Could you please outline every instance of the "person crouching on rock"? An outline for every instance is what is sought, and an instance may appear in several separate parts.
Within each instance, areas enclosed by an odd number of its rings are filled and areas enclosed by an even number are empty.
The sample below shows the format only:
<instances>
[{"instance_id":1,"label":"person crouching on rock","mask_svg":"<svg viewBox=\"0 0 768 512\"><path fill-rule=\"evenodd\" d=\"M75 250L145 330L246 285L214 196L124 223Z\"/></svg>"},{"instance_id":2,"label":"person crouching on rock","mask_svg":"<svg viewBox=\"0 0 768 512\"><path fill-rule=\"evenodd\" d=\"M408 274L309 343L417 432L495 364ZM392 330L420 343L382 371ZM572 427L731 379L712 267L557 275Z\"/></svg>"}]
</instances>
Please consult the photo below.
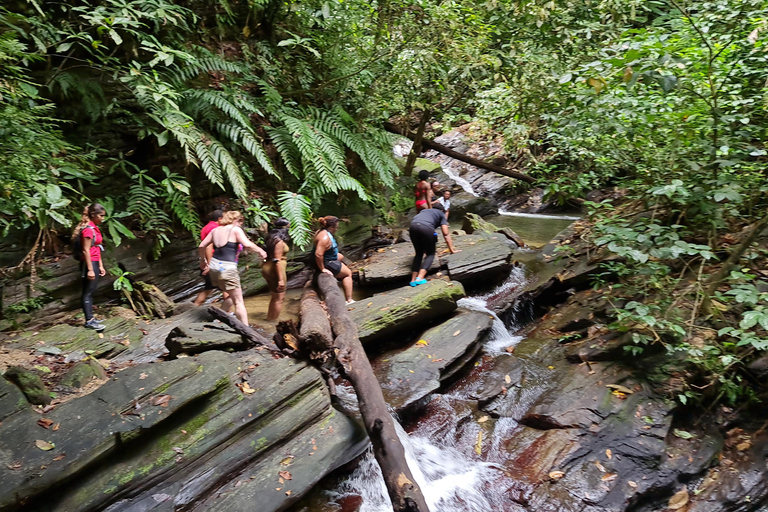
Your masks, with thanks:
<instances>
[{"instance_id":1,"label":"person crouching on rock","mask_svg":"<svg viewBox=\"0 0 768 512\"><path fill-rule=\"evenodd\" d=\"M289 220L279 217L274 223L274 228L268 232L266 244L267 257L262 267L262 274L267 284L271 294L267 317L267 321L274 321L278 319L281 311L285 295L287 279L286 270L289 247L287 243L289 239Z\"/></svg>"},{"instance_id":2,"label":"person crouching on rock","mask_svg":"<svg viewBox=\"0 0 768 512\"><path fill-rule=\"evenodd\" d=\"M420 211L412 220L409 231L415 254L411 269L412 271L410 286L414 287L427 282L426 275L433 262L436 250L436 235L435 231L439 225L451 255L461 251L454 248L449 231L449 227L442 203L436 203L432 208Z\"/></svg>"},{"instance_id":3,"label":"person crouching on rock","mask_svg":"<svg viewBox=\"0 0 768 512\"><path fill-rule=\"evenodd\" d=\"M200 260L200 266L204 276L210 272L211 282L223 292L229 293L229 297L223 302L221 308L227 311L232 304L235 310L235 316L246 325L248 325L247 312L244 305L243 295L237 265L237 258L239 245L246 249L259 253L261 257L266 259L266 252L249 240L242 228L243 216L239 211L229 211L224 213L219 221L220 225L212 230L200 244L198 248ZM205 258L206 246L213 244L214 250L210 263Z\"/></svg>"},{"instance_id":4,"label":"person crouching on rock","mask_svg":"<svg viewBox=\"0 0 768 512\"><path fill-rule=\"evenodd\" d=\"M318 271L327 273L341 280L347 304L356 302L352 299L352 291L353 287L351 270L342 262L343 256L338 250L338 245L333 235L337 232L339 219L334 216L327 216L318 218L321 228L314 236L314 247L315 261Z\"/></svg>"},{"instance_id":5,"label":"person crouching on rock","mask_svg":"<svg viewBox=\"0 0 768 512\"><path fill-rule=\"evenodd\" d=\"M106 271L102 260L103 238L98 226L103 222L106 214L105 208L98 203L94 203L84 209L81 222L75 229L75 233L79 233L82 256L80 264L82 283L82 290L81 301L85 319L85 327L99 331L104 330L104 324L93 317L93 294L97 288L100 278L106 275Z\"/></svg>"}]
</instances>

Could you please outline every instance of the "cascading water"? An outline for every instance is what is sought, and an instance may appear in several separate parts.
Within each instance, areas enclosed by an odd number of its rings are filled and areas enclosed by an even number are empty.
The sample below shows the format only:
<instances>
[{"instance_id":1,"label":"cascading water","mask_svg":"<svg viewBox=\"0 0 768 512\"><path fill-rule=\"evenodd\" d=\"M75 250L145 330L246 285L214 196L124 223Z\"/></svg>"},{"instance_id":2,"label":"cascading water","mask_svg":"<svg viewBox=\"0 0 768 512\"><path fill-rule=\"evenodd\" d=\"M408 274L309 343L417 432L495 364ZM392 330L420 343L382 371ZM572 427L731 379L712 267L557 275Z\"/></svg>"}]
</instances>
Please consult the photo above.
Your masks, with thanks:
<instances>
[{"instance_id":1,"label":"cascading water","mask_svg":"<svg viewBox=\"0 0 768 512\"><path fill-rule=\"evenodd\" d=\"M501 440L518 425L513 419L501 418L496 422L493 437L490 441L490 450L485 460L478 460L465 454L454 435L430 436L427 427L409 436L396 421L398 435L406 453L406 460L432 511L447 512L484 512L504 509L504 505L510 502L502 496L506 486L488 485L505 478L502 469L490 461L499 460L493 455L502 451ZM370 449L349 477L334 490L328 493L332 501L339 503L351 497L362 500L359 512L390 512L392 508L380 469ZM486 306L488 298L525 284L524 269L515 267L506 281L491 292L483 295L461 299L457 305L464 308L486 313L494 317L492 329L483 347L486 353L492 355L509 354L504 349L517 344L523 337L514 336L498 317ZM357 409L356 397L351 387L339 385L336 394L347 407ZM461 396L451 395L448 400L463 400Z\"/></svg>"}]
</instances>

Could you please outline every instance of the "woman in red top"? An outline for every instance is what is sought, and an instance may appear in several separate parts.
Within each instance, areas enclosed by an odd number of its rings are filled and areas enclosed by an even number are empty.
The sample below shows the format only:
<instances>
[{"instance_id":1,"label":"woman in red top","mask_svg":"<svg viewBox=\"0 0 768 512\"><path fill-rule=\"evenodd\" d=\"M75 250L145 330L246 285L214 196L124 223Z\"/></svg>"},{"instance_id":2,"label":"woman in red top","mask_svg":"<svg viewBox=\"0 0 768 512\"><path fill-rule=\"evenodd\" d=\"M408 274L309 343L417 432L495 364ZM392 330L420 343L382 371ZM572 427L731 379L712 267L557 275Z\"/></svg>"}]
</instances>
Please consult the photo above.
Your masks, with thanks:
<instances>
[{"instance_id":1,"label":"woman in red top","mask_svg":"<svg viewBox=\"0 0 768 512\"><path fill-rule=\"evenodd\" d=\"M104 325L93 317L93 294L99 284L99 278L106 274L101 255L103 248L102 244L103 238L98 226L102 223L106 214L105 207L95 202L84 210L82 220L78 228L80 232L82 250L81 271L83 288L81 300L85 318L85 327L99 331L104 329Z\"/></svg>"}]
</instances>

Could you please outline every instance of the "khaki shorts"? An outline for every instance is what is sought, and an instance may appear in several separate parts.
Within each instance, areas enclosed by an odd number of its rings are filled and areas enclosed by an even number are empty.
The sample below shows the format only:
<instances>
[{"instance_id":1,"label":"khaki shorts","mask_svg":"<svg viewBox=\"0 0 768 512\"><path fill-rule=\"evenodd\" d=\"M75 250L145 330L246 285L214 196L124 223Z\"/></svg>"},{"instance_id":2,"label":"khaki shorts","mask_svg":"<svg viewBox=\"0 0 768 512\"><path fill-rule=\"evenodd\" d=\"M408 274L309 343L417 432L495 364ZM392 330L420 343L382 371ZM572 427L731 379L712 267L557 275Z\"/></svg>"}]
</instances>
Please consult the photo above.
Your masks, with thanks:
<instances>
[{"instance_id":1,"label":"khaki shorts","mask_svg":"<svg viewBox=\"0 0 768 512\"><path fill-rule=\"evenodd\" d=\"M209 276L210 274L212 284L223 291L228 291L240 288L241 286L239 273L235 262L222 262L214 258L210 261L209 268Z\"/></svg>"}]
</instances>

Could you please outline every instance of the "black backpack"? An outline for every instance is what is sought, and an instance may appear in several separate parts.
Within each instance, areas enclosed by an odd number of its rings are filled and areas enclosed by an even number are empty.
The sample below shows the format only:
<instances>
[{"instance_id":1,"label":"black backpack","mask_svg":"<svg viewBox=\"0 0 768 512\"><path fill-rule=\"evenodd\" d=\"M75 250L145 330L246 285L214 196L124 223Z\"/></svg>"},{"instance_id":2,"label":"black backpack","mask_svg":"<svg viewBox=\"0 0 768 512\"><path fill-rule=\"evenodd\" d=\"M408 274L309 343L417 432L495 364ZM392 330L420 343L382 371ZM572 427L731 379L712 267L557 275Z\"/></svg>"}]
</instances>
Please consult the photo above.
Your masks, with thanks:
<instances>
[{"instance_id":1,"label":"black backpack","mask_svg":"<svg viewBox=\"0 0 768 512\"><path fill-rule=\"evenodd\" d=\"M78 261L82 261L83 250L82 241L82 231L84 227L77 230L76 236L75 236L72 241L73 255L74 259Z\"/></svg>"}]
</instances>

